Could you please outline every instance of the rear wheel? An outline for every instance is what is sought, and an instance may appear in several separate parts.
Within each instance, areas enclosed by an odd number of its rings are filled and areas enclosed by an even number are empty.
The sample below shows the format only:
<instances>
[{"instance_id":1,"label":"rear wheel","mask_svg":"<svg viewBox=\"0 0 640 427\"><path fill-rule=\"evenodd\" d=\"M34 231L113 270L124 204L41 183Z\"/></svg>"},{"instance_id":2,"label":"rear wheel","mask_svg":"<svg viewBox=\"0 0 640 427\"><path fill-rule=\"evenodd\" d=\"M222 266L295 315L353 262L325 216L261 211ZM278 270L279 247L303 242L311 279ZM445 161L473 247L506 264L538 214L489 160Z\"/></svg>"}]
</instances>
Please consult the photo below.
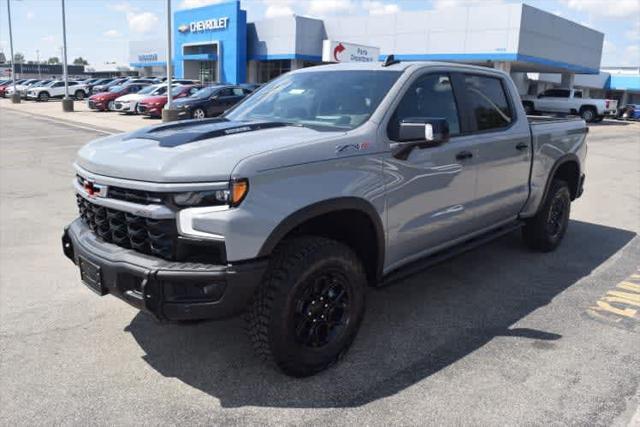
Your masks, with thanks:
<instances>
[{"instance_id":1,"label":"rear wheel","mask_svg":"<svg viewBox=\"0 0 640 427\"><path fill-rule=\"evenodd\" d=\"M585 122L589 123L593 122L596 118L597 115L595 109L591 107L582 107L580 111L580 116Z\"/></svg>"},{"instance_id":2,"label":"rear wheel","mask_svg":"<svg viewBox=\"0 0 640 427\"><path fill-rule=\"evenodd\" d=\"M49 93L47 92L40 92L38 96L38 100L42 102L47 102L49 99Z\"/></svg>"},{"instance_id":3,"label":"rear wheel","mask_svg":"<svg viewBox=\"0 0 640 427\"><path fill-rule=\"evenodd\" d=\"M193 112L192 114L192 118L197 119L203 119L207 116L206 115L204 110L200 108L196 108Z\"/></svg>"},{"instance_id":4,"label":"rear wheel","mask_svg":"<svg viewBox=\"0 0 640 427\"><path fill-rule=\"evenodd\" d=\"M350 248L336 241L317 237L299 237L283 243L276 251L261 286L247 315L250 337L258 354L264 359L273 363L286 374L297 377L310 376L328 368L344 355L355 338L364 314L364 296L366 285L366 278L361 262Z\"/></svg>"},{"instance_id":5,"label":"rear wheel","mask_svg":"<svg viewBox=\"0 0 640 427\"><path fill-rule=\"evenodd\" d=\"M532 218L528 220L523 229L523 238L526 244L533 249L545 252L553 251L560 244L567 230L570 216L571 197L568 185L565 181L559 180L553 180L542 206L536 215Z\"/></svg>"},{"instance_id":6,"label":"rear wheel","mask_svg":"<svg viewBox=\"0 0 640 427\"><path fill-rule=\"evenodd\" d=\"M84 91L80 90L79 90L75 92L75 96L76 100L80 100L80 101L84 99L85 95Z\"/></svg>"}]
</instances>

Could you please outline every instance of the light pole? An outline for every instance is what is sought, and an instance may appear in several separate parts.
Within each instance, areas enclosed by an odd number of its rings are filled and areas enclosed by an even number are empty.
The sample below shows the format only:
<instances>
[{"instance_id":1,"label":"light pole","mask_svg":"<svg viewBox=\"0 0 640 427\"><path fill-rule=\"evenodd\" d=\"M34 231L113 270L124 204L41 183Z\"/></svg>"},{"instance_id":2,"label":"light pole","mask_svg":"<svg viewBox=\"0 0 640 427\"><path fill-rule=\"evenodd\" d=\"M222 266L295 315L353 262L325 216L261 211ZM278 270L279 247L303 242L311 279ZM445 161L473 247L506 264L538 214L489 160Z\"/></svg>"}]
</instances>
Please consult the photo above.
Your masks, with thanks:
<instances>
[{"instance_id":1,"label":"light pole","mask_svg":"<svg viewBox=\"0 0 640 427\"><path fill-rule=\"evenodd\" d=\"M39 49L36 49L37 58L38 72L38 78L41 79L41 71L40 66L39 53Z\"/></svg>"},{"instance_id":2,"label":"light pole","mask_svg":"<svg viewBox=\"0 0 640 427\"><path fill-rule=\"evenodd\" d=\"M13 92L11 97L12 103L20 103L21 99L19 95L16 90L15 64L15 60L13 47L12 30L11 14L10 5L10 0L7 0L8 22L9 26L10 48L11 59L12 75L12 80Z\"/></svg>"},{"instance_id":3,"label":"light pole","mask_svg":"<svg viewBox=\"0 0 640 427\"><path fill-rule=\"evenodd\" d=\"M166 55L167 61L166 69L167 77L166 81L167 87L167 103L162 111L162 118L163 122L174 121L178 119L177 111L172 108L172 45L171 4L171 0L166 0L167 12L167 51Z\"/></svg>"},{"instance_id":4,"label":"light pole","mask_svg":"<svg viewBox=\"0 0 640 427\"><path fill-rule=\"evenodd\" d=\"M74 109L73 100L69 98L68 82L67 59L66 27L65 6L65 0L61 0L62 8L62 16L63 38L63 69L65 89L65 94L62 103L63 111L68 112L72 112Z\"/></svg>"}]
</instances>

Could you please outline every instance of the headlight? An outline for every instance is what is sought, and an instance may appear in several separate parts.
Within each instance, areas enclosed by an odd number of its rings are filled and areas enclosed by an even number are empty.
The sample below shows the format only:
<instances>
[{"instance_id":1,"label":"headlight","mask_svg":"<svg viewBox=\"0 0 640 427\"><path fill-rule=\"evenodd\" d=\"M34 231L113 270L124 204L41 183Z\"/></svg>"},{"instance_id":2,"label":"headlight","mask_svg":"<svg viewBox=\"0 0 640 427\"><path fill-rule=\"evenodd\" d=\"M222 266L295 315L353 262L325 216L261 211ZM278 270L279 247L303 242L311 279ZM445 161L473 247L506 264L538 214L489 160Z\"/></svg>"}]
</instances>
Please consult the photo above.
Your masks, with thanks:
<instances>
[{"instance_id":1,"label":"headlight","mask_svg":"<svg viewBox=\"0 0 640 427\"><path fill-rule=\"evenodd\" d=\"M239 205L247 195L249 187L248 180L244 179L231 181L229 189L220 190L202 191L179 193L172 195L172 200L175 205L181 207L200 207L205 206L228 205L234 207Z\"/></svg>"}]
</instances>

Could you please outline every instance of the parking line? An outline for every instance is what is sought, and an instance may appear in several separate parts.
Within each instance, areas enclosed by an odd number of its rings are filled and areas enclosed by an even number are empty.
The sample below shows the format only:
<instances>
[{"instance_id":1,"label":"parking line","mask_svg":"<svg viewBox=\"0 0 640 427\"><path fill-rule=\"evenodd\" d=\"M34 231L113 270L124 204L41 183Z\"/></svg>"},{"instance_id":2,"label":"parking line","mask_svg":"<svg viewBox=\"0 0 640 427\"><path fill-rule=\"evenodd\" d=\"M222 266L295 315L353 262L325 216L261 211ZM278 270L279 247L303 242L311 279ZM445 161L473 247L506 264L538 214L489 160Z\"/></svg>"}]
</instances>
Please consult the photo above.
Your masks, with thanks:
<instances>
[{"instance_id":1,"label":"parking line","mask_svg":"<svg viewBox=\"0 0 640 427\"><path fill-rule=\"evenodd\" d=\"M640 268L639 270L620 282L603 296L597 300L595 305L588 308L586 312L593 318L604 321L611 324L617 324L631 330L635 329L640 321Z\"/></svg>"}]
</instances>

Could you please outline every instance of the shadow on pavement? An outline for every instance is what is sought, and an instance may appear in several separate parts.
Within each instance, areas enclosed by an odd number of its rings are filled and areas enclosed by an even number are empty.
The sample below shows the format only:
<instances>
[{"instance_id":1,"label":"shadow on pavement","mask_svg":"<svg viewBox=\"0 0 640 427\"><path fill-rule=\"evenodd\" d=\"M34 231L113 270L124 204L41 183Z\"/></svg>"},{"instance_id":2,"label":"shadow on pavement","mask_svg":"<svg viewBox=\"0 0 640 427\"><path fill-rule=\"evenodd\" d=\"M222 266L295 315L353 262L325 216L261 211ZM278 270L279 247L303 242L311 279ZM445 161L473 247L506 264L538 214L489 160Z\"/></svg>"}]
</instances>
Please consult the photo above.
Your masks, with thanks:
<instances>
[{"instance_id":1,"label":"shadow on pavement","mask_svg":"<svg viewBox=\"0 0 640 427\"><path fill-rule=\"evenodd\" d=\"M632 124L633 122L621 120L615 120L611 119L609 120L604 120L600 122L596 123L589 123L588 125L589 127L594 126L592 127L621 126L627 126Z\"/></svg>"},{"instance_id":2,"label":"shadow on pavement","mask_svg":"<svg viewBox=\"0 0 640 427\"><path fill-rule=\"evenodd\" d=\"M538 349L552 348L563 337L553 332L510 327L535 310L547 304L556 296L590 273L626 245L636 235L632 232L573 220L562 246L552 254L541 254L529 251L521 243L519 233L515 233L418 274L390 287L370 290L366 316L356 342L343 361L322 374L302 380L289 378L264 365L254 355L244 332L241 319L185 325L161 325L140 312L126 329L146 352L144 358L151 367L166 377L173 377L218 399L223 407L257 406L264 407L321 408L359 406L396 393L424 379L475 351L496 337L524 338Z\"/></svg>"}]
</instances>

